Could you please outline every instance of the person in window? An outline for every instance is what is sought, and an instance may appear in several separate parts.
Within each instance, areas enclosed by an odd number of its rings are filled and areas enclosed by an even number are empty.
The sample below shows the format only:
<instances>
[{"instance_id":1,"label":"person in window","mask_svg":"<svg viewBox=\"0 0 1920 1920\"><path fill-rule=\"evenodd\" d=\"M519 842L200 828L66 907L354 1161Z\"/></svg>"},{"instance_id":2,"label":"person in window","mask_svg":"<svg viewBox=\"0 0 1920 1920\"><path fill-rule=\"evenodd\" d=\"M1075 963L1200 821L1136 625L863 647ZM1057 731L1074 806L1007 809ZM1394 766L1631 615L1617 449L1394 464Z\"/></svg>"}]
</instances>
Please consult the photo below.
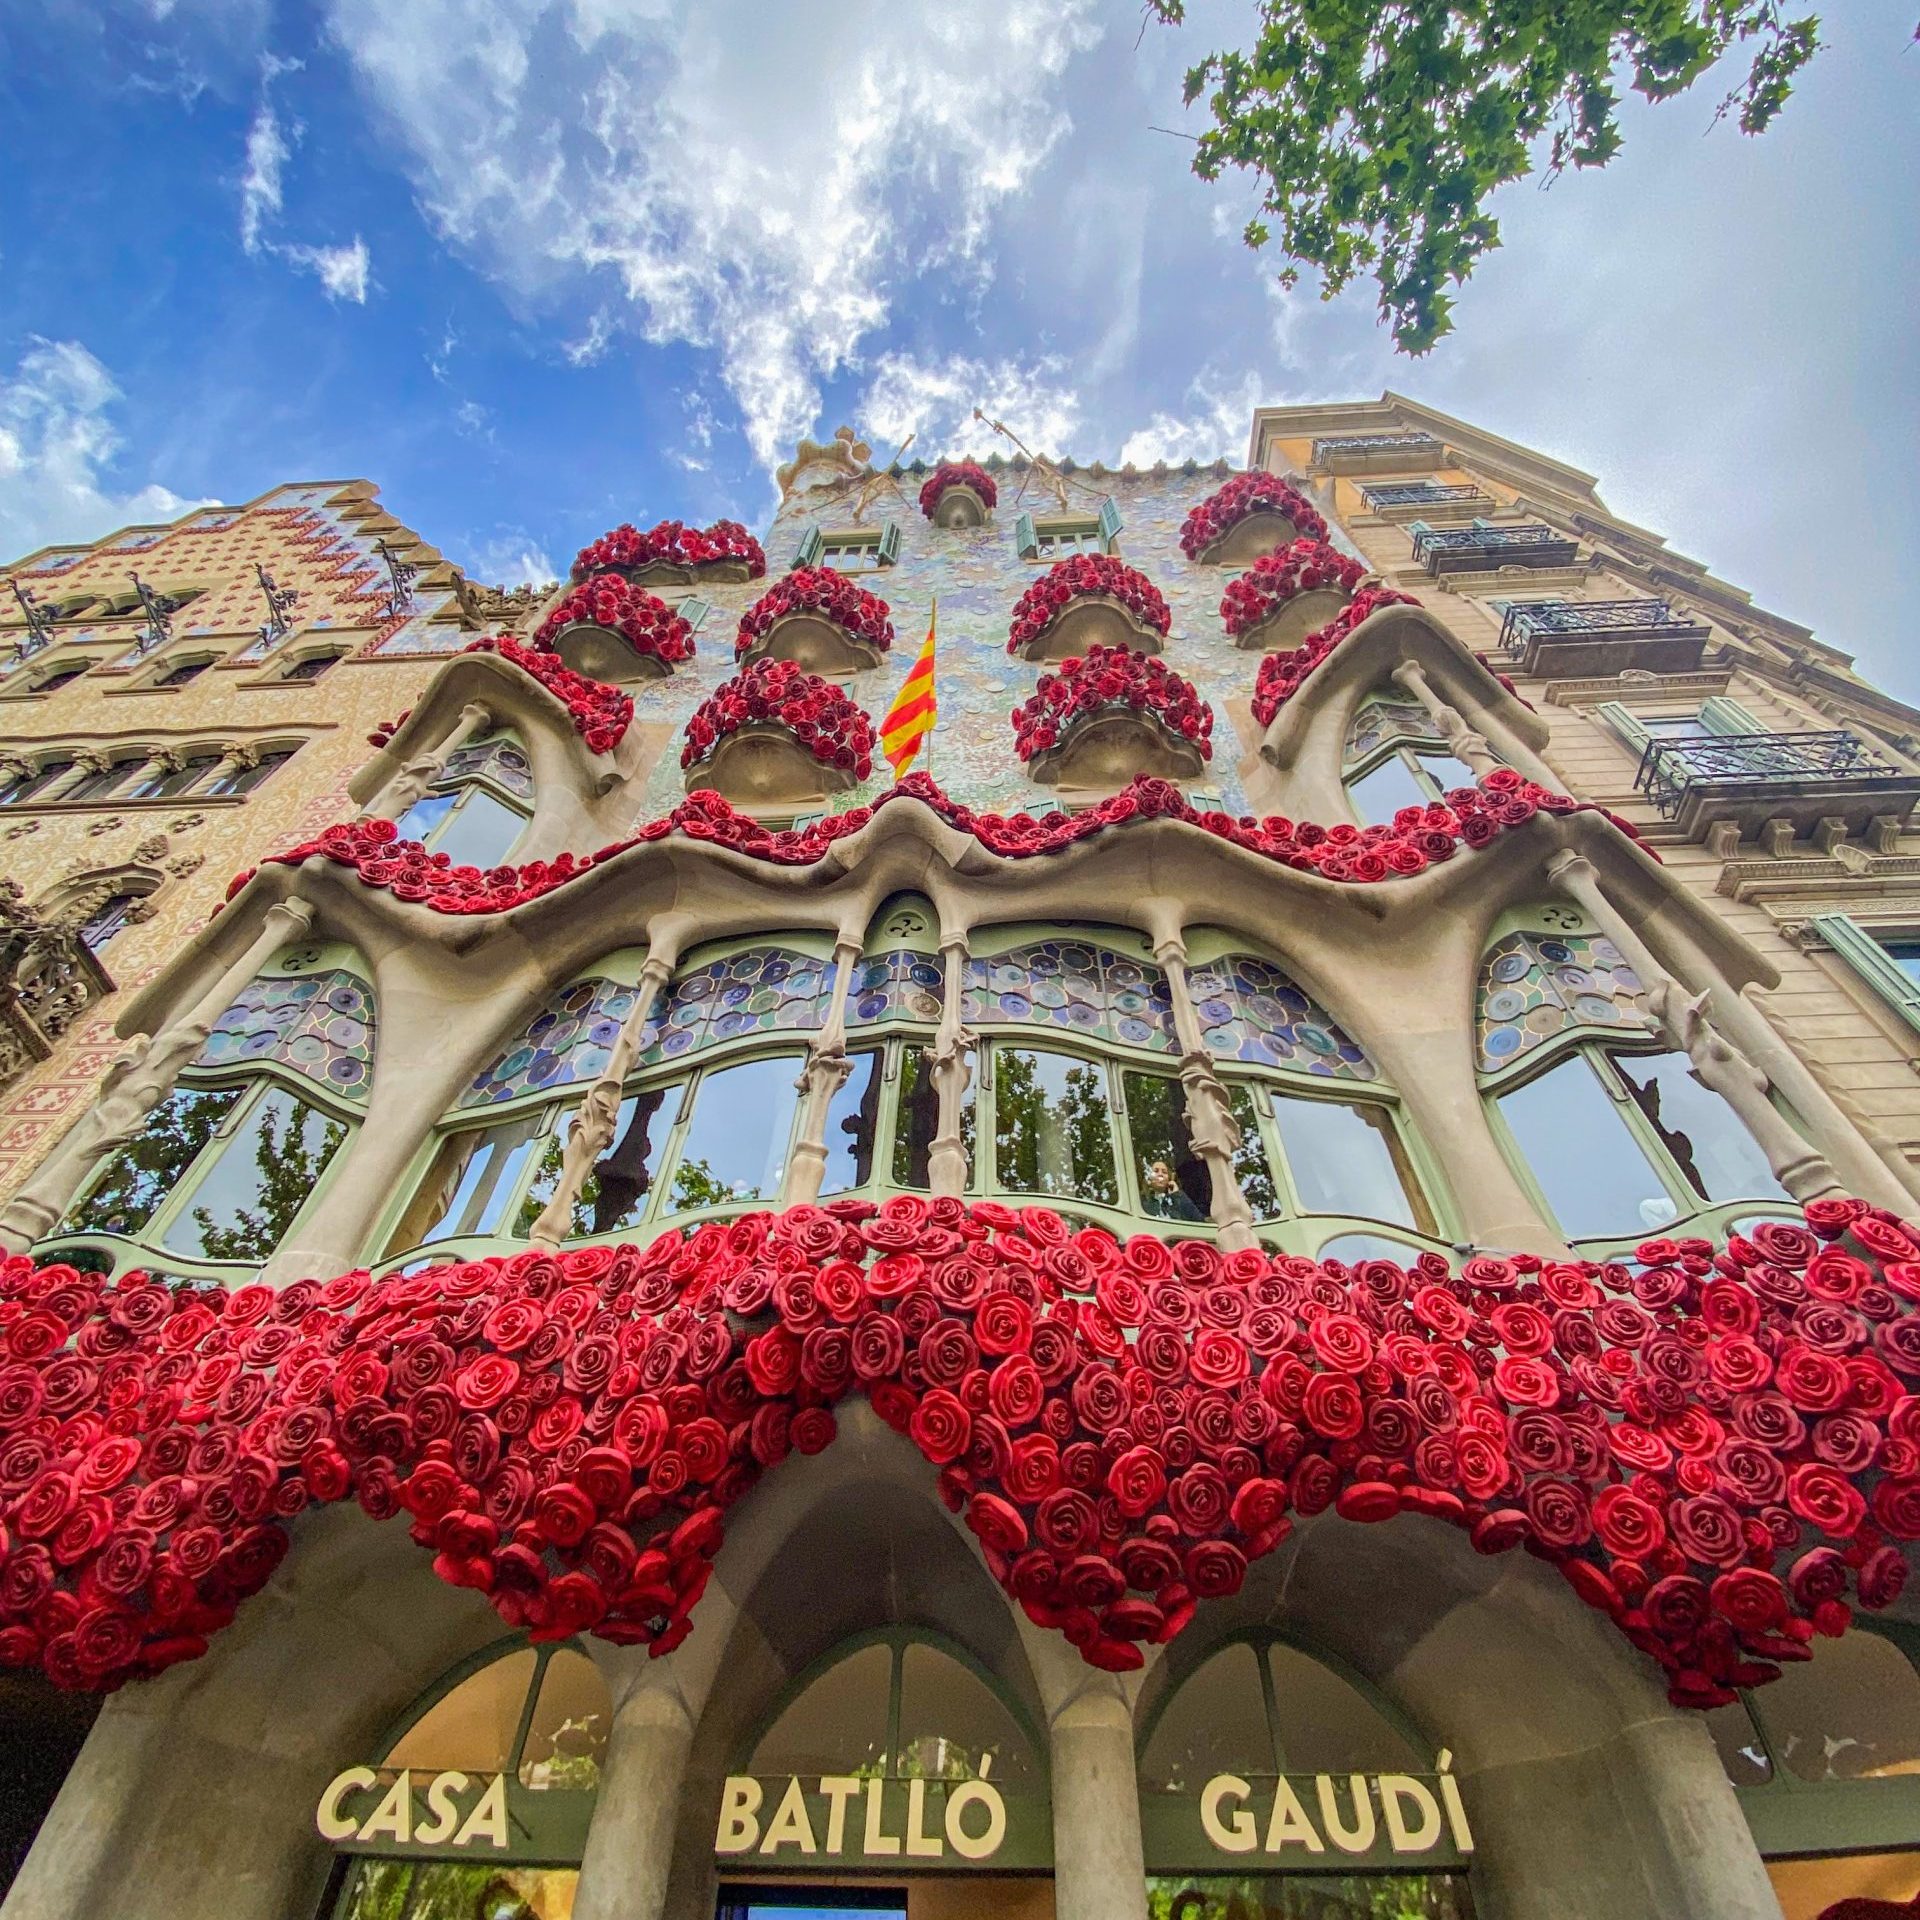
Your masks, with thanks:
<instances>
[{"instance_id":1,"label":"person in window","mask_svg":"<svg viewBox=\"0 0 1920 1920\"><path fill-rule=\"evenodd\" d=\"M1144 1210L1153 1217L1199 1222L1205 1217L1180 1184L1168 1162L1163 1159L1155 1159L1148 1163L1143 1172Z\"/></svg>"}]
</instances>

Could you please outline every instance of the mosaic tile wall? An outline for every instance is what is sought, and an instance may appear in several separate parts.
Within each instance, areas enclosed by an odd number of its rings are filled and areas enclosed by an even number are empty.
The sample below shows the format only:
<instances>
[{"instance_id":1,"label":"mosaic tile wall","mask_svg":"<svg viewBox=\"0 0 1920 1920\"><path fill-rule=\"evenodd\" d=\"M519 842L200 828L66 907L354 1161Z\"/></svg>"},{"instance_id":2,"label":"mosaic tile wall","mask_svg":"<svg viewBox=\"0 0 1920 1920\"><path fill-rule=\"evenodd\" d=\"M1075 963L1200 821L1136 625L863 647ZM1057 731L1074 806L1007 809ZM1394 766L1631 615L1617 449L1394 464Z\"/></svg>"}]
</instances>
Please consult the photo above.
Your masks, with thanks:
<instances>
[{"instance_id":1,"label":"mosaic tile wall","mask_svg":"<svg viewBox=\"0 0 1920 1920\"><path fill-rule=\"evenodd\" d=\"M1216 1057L1329 1077L1369 1080L1379 1077L1371 1059L1347 1031L1283 971L1250 955L1236 955L1190 969L1189 984L1207 1047Z\"/></svg>"},{"instance_id":2,"label":"mosaic tile wall","mask_svg":"<svg viewBox=\"0 0 1920 1920\"><path fill-rule=\"evenodd\" d=\"M1167 979L1160 967L1083 942L1051 940L1015 948L991 958L968 959L962 1018L974 1027L1032 1024L1065 1029L1083 1036L1166 1053L1177 1051Z\"/></svg>"}]
</instances>

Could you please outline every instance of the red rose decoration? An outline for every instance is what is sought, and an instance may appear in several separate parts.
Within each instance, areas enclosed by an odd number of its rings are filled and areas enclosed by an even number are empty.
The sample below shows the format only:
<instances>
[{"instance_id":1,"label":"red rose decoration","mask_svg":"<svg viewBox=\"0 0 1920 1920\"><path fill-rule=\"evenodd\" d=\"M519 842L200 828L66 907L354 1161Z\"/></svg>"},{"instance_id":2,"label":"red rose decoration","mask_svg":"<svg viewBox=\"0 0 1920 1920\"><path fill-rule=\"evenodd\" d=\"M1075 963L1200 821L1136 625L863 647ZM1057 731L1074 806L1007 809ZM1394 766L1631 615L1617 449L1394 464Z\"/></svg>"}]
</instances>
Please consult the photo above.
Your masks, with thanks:
<instances>
[{"instance_id":1,"label":"red rose decoration","mask_svg":"<svg viewBox=\"0 0 1920 1920\"><path fill-rule=\"evenodd\" d=\"M1040 677L1034 695L1011 714L1016 752L1027 763L1059 746L1086 720L1122 711L1152 722L1174 746L1189 742L1202 761L1211 758L1212 711L1189 682L1155 658L1124 647L1096 645Z\"/></svg>"},{"instance_id":2,"label":"red rose decoration","mask_svg":"<svg viewBox=\"0 0 1920 1920\"><path fill-rule=\"evenodd\" d=\"M954 462L942 461L923 484L918 495L918 502L923 515L931 521L935 518L941 497L950 489L959 486L971 489L979 498L983 507L990 511L997 505L997 487L990 474L980 465L969 460Z\"/></svg>"},{"instance_id":3,"label":"red rose decoration","mask_svg":"<svg viewBox=\"0 0 1920 1920\"><path fill-rule=\"evenodd\" d=\"M681 765L690 769L710 758L719 742L746 725L779 727L815 760L864 780L869 776L875 737L870 719L840 688L788 660L759 660L750 664L698 706L688 724Z\"/></svg>"},{"instance_id":4,"label":"red rose decoration","mask_svg":"<svg viewBox=\"0 0 1920 1920\"><path fill-rule=\"evenodd\" d=\"M890 650L894 637L888 603L834 568L796 568L783 577L745 613L739 625L735 643L736 658L743 661L755 655L762 642L779 621L801 613L810 614L838 628L851 642L877 656Z\"/></svg>"},{"instance_id":5,"label":"red rose decoration","mask_svg":"<svg viewBox=\"0 0 1920 1920\"><path fill-rule=\"evenodd\" d=\"M1171 627L1171 615L1165 600L1144 574L1108 554L1080 553L1052 565L1029 585L1015 605L1007 651L1018 656L1039 641L1065 610L1076 601L1091 598L1114 602L1141 628L1166 637Z\"/></svg>"},{"instance_id":6,"label":"red rose decoration","mask_svg":"<svg viewBox=\"0 0 1920 1920\"><path fill-rule=\"evenodd\" d=\"M1236 475L1188 513L1182 529L1180 547L1189 559L1200 559L1241 521L1256 513L1276 514L1291 522L1296 537L1324 542L1328 529L1326 521L1297 490L1276 476L1261 471Z\"/></svg>"},{"instance_id":7,"label":"red rose decoration","mask_svg":"<svg viewBox=\"0 0 1920 1920\"><path fill-rule=\"evenodd\" d=\"M1323 534L1296 540L1261 558L1228 584L1219 609L1227 634L1237 641L1265 623L1303 593L1329 593L1350 600L1367 573L1364 565L1325 543ZM1314 617L1315 602L1295 618L1302 624ZM1257 635L1247 645L1259 644Z\"/></svg>"},{"instance_id":8,"label":"red rose decoration","mask_svg":"<svg viewBox=\"0 0 1920 1920\"><path fill-rule=\"evenodd\" d=\"M766 570L765 554L757 540L739 523L725 519L701 530L670 519L643 533L626 523L580 550L572 569L576 582L606 571L631 572L657 566L683 568L695 573L702 569L719 569L743 578L763 576Z\"/></svg>"}]
</instances>

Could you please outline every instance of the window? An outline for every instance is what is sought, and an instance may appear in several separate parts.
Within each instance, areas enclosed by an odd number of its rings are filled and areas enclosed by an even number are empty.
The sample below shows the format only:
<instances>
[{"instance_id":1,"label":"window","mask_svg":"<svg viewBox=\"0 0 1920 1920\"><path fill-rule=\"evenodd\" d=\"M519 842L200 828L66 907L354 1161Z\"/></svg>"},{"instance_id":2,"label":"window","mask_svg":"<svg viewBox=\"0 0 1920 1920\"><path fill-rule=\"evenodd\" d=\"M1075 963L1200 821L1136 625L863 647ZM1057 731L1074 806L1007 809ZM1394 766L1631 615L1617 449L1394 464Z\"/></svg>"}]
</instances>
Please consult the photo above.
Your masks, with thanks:
<instances>
[{"instance_id":1,"label":"window","mask_svg":"<svg viewBox=\"0 0 1920 1920\"><path fill-rule=\"evenodd\" d=\"M282 766L292 758L296 749L288 748L260 754L251 766L237 765L210 783L206 789L208 796L235 796L249 793L263 784Z\"/></svg>"},{"instance_id":2,"label":"window","mask_svg":"<svg viewBox=\"0 0 1920 1920\"><path fill-rule=\"evenodd\" d=\"M130 790L126 797L130 799L144 799L174 797L190 790L213 771L220 763L222 756L216 753L188 757L175 769L159 767Z\"/></svg>"},{"instance_id":3,"label":"window","mask_svg":"<svg viewBox=\"0 0 1920 1920\"><path fill-rule=\"evenodd\" d=\"M917 1044L900 1048L900 1074L893 1139L892 1182L897 1187L926 1191L931 1187L930 1152L938 1130L939 1104L933 1071L933 1050ZM959 1130L960 1143L969 1167L975 1163L975 1075L970 1073L962 1094Z\"/></svg>"},{"instance_id":4,"label":"window","mask_svg":"<svg viewBox=\"0 0 1920 1920\"><path fill-rule=\"evenodd\" d=\"M170 666L149 684L156 689L173 688L188 684L204 672L212 662L210 655L184 660Z\"/></svg>"},{"instance_id":5,"label":"window","mask_svg":"<svg viewBox=\"0 0 1920 1920\"><path fill-rule=\"evenodd\" d=\"M1842 913L1814 915L1810 925L1854 976L1911 1026L1920 1027L1920 940L1900 933L1870 929Z\"/></svg>"},{"instance_id":6,"label":"window","mask_svg":"<svg viewBox=\"0 0 1920 1920\"><path fill-rule=\"evenodd\" d=\"M1447 791L1477 785L1479 777L1471 768L1441 747L1396 745L1365 772L1347 777L1346 786L1357 817L1363 825L1390 825L1401 807L1421 807L1442 802Z\"/></svg>"},{"instance_id":7,"label":"window","mask_svg":"<svg viewBox=\"0 0 1920 1920\"><path fill-rule=\"evenodd\" d=\"M994 1045L991 1055L994 1084L995 1182L1004 1190L1117 1204L1119 1196L1111 1122L1112 1104L1106 1065L1046 1049Z\"/></svg>"},{"instance_id":8,"label":"window","mask_svg":"<svg viewBox=\"0 0 1920 1920\"><path fill-rule=\"evenodd\" d=\"M101 768L87 772L60 797L67 801L83 801L102 797L114 791L138 769L146 765L149 755L139 754L113 761Z\"/></svg>"},{"instance_id":9,"label":"window","mask_svg":"<svg viewBox=\"0 0 1920 1920\"><path fill-rule=\"evenodd\" d=\"M810 528L796 550L794 568L822 567L846 573L872 572L896 563L900 546L900 529L896 522L888 521L877 527L825 531L817 527Z\"/></svg>"},{"instance_id":10,"label":"window","mask_svg":"<svg viewBox=\"0 0 1920 1920\"><path fill-rule=\"evenodd\" d=\"M1273 1088L1268 1094L1299 1211L1371 1218L1431 1233L1433 1225L1404 1143L1387 1108L1373 1103L1351 1104L1292 1096Z\"/></svg>"},{"instance_id":11,"label":"window","mask_svg":"<svg viewBox=\"0 0 1920 1920\"><path fill-rule=\"evenodd\" d=\"M1123 525L1116 503L1108 497L1094 514L1070 515L1065 513L1039 520L1029 512L1015 516L1014 535L1016 552L1024 559L1053 562L1079 552L1112 553Z\"/></svg>"},{"instance_id":12,"label":"window","mask_svg":"<svg viewBox=\"0 0 1920 1920\"><path fill-rule=\"evenodd\" d=\"M90 951L97 952L114 938L130 921L130 914L135 902L144 896L122 890L112 894L95 908L79 929L83 941Z\"/></svg>"},{"instance_id":13,"label":"window","mask_svg":"<svg viewBox=\"0 0 1920 1920\"><path fill-rule=\"evenodd\" d=\"M454 866L473 866L483 870L504 864L527 826L527 816L498 798L476 780L447 790L430 793L414 804L396 825L401 840L418 840L431 852L445 852Z\"/></svg>"},{"instance_id":14,"label":"window","mask_svg":"<svg viewBox=\"0 0 1920 1920\"><path fill-rule=\"evenodd\" d=\"M21 774L0 790L0 805L18 805L35 798L72 771L75 764L74 760L56 758L43 763L38 767Z\"/></svg>"},{"instance_id":15,"label":"window","mask_svg":"<svg viewBox=\"0 0 1920 1920\"><path fill-rule=\"evenodd\" d=\"M87 673L90 663L84 662L65 664L54 668L33 682L32 691L39 693L51 692L78 679Z\"/></svg>"},{"instance_id":16,"label":"window","mask_svg":"<svg viewBox=\"0 0 1920 1920\"><path fill-rule=\"evenodd\" d=\"M344 656L336 652L309 655L296 661L287 667L280 677L285 683L310 683L316 681L324 675Z\"/></svg>"}]
</instances>

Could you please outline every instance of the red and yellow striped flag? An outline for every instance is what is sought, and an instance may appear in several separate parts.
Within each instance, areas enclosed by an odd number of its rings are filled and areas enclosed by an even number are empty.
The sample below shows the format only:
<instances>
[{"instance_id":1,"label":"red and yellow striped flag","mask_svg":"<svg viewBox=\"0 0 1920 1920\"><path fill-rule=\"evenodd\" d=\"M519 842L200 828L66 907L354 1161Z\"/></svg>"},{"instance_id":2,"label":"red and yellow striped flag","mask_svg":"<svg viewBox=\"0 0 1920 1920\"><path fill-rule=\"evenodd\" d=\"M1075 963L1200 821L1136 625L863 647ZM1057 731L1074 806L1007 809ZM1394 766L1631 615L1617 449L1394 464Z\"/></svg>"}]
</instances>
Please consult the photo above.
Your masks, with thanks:
<instances>
[{"instance_id":1,"label":"red and yellow striped flag","mask_svg":"<svg viewBox=\"0 0 1920 1920\"><path fill-rule=\"evenodd\" d=\"M937 601L931 614L928 635L901 688L880 723L881 748L897 779L907 773L938 718L935 682L935 657L937 617Z\"/></svg>"}]
</instances>

